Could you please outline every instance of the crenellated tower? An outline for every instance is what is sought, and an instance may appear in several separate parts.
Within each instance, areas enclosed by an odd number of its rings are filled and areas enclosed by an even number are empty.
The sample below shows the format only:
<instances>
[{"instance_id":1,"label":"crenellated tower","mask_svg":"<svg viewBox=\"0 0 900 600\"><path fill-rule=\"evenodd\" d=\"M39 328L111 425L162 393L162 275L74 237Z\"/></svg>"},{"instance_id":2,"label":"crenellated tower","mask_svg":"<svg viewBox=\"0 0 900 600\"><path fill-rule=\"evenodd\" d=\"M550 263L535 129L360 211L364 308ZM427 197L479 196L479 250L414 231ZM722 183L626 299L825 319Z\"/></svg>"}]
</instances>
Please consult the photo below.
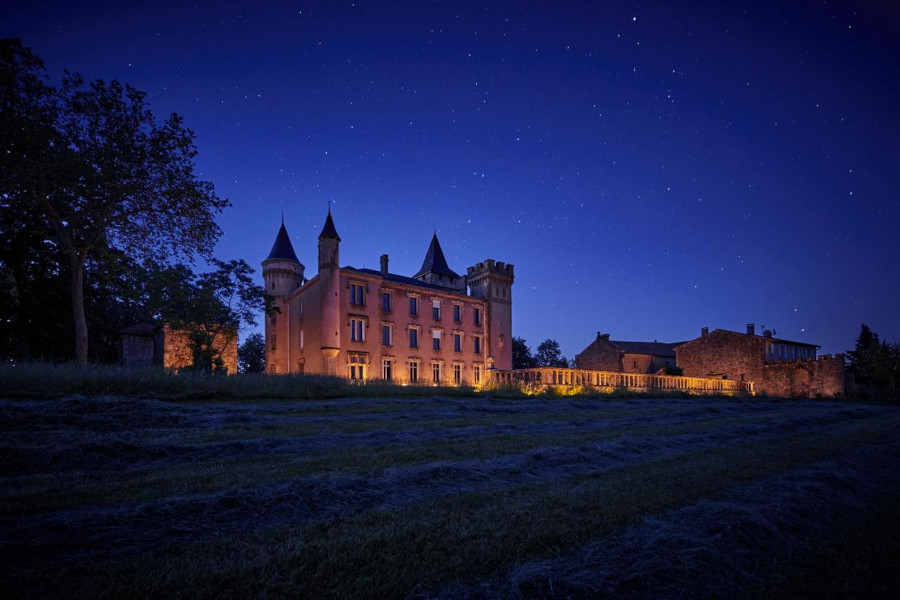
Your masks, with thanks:
<instances>
[{"instance_id":1,"label":"crenellated tower","mask_svg":"<svg viewBox=\"0 0 900 600\"><path fill-rule=\"evenodd\" d=\"M286 354L288 334L288 305L284 300L290 293L302 285L305 267L298 259L292 245L283 220L275 241L268 256L262 263L262 271L266 293L274 298L274 307L279 310L265 317L266 363L268 372L276 373L285 368L288 363ZM283 342L278 344L279 339Z\"/></svg>"},{"instance_id":2,"label":"crenellated tower","mask_svg":"<svg viewBox=\"0 0 900 600\"><path fill-rule=\"evenodd\" d=\"M471 296L485 299L485 324L486 354L488 361L494 368L504 370L512 369L512 337L511 308L512 302L511 289L514 279L514 265L489 259L467 269L467 280Z\"/></svg>"},{"instance_id":3,"label":"crenellated tower","mask_svg":"<svg viewBox=\"0 0 900 600\"><path fill-rule=\"evenodd\" d=\"M331 375L337 374L337 359L341 347L340 324L340 284L339 245L341 240L336 230L329 208L323 229L318 238L318 268L321 290L321 307L320 338L322 343L321 348L326 374Z\"/></svg>"}]
</instances>

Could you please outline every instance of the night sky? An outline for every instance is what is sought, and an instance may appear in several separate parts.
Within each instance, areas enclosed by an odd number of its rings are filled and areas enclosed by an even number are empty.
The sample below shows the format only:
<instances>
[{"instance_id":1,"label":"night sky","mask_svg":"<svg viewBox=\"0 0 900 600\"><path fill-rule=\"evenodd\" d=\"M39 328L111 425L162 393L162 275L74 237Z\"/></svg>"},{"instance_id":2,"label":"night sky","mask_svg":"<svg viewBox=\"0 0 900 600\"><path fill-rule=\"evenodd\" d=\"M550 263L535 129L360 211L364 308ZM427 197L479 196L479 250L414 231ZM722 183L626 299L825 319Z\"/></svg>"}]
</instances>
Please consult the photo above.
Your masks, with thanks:
<instances>
[{"instance_id":1,"label":"night sky","mask_svg":"<svg viewBox=\"0 0 900 600\"><path fill-rule=\"evenodd\" d=\"M851 349L863 321L888 340L900 342L900 100L900 15L890 2L488 2L210 2L207 7L174 2L2 2L0 36L17 36L43 60L56 84L66 68L91 78L121 79L144 91L158 118L177 111L197 134L199 172L234 204L218 220L225 233L215 251L220 258L242 258L258 269L274 241L282 216L309 277L316 271L316 241L330 201L340 236L342 265L377 268L380 253L390 254L392 272L411 275L418 270L435 229L452 268L458 272L488 257L515 264L513 332L534 346L547 337L558 340L566 357L581 351L601 329L614 339L680 341L697 337L702 326L742 331L749 322L778 331L776 336L821 345L824 354Z\"/></svg>"}]
</instances>

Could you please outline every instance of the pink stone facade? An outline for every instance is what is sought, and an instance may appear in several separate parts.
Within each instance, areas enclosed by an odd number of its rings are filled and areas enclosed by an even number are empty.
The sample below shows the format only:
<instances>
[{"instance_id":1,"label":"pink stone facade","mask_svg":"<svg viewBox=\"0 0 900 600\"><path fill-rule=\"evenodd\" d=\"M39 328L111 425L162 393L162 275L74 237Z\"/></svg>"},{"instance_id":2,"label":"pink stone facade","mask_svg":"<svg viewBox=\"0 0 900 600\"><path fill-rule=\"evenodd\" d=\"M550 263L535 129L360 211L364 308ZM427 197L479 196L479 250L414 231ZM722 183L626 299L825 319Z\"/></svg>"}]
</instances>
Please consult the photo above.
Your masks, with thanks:
<instances>
[{"instance_id":1,"label":"pink stone facade","mask_svg":"<svg viewBox=\"0 0 900 600\"><path fill-rule=\"evenodd\" d=\"M262 266L267 291L274 296L279 312L266 318L266 365L269 373L297 373L334 375L353 380L385 380L402 384L477 385L485 380L489 368L511 369L511 304L512 266L488 260L468 269L466 277L458 276L447 268L435 236L421 272L414 278L388 273L388 256L382 255L380 270L339 267L339 239L330 215L319 241L319 272L309 280L302 279L304 268L298 261L285 260L282 255L293 255L293 251L272 252Z\"/></svg>"}]
</instances>

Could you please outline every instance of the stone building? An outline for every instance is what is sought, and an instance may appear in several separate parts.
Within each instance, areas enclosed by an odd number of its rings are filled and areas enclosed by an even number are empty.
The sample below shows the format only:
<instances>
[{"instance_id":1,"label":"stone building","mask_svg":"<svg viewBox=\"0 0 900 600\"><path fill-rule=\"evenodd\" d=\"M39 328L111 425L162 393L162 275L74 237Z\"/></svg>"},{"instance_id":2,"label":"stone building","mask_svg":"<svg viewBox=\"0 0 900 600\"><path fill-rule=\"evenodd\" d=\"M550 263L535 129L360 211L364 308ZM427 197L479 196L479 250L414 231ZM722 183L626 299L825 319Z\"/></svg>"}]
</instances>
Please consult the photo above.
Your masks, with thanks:
<instances>
[{"instance_id":1,"label":"stone building","mask_svg":"<svg viewBox=\"0 0 900 600\"><path fill-rule=\"evenodd\" d=\"M120 330L121 362L127 366L147 366L156 365L176 371L193 366L193 352L188 331L173 329L167 325L156 327L148 323L141 323ZM219 334L213 342L214 350L220 354L225 369L228 374L237 374L238 344L236 328L230 328Z\"/></svg>"},{"instance_id":2,"label":"stone building","mask_svg":"<svg viewBox=\"0 0 900 600\"><path fill-rule=\"evenodd\" d=\"M748 324L746 333L717 329L711 332L703 327L700 337L676 346L675 350L677 366L682 368L685 376L702 377L716 377L746 381L753 381L756 393L788 397L840 396L844 394L844 362L843 355L817 357L817 345L775 338L772 331L764 331L762 335L756 335L754 324Z\"/></svg>"},{"instance_id":3,"label":"stone building","mask_svg":"<svg viewBox=\"0 0 900 600\"><path fill-rule=\"evenodd\" d=\"M598 331L596 339L581 352L575 356L576 368L583 369L614 372L655 374L669 366L675 367L676 357L674 350L677 343L645 342L610 340L610 334L604 334Z\"/></svg>"},{"instance_id":4,"label":"stone building","mask_svg":"<svg viewBox=\"0 0 900 600\"><path fill-rule=\"evenodd\" d=\"M432 239L420 270L411 277L390 273L388 255L380 255L380 270L339 266L340 239L329 210L318 241L318 273L308 280L304 276L305 268L296 255L283 222L269 256L262 263L266 291L275 298L277 312L265 318L266 366L269 373L310 373L335 375L354 380L380 379L403 383L480 384L488 369L512 369L511 287L514 279L513 265L487 260L468 268L464 277L449 268L436 235Z\"/></svg>"}]
</instances>

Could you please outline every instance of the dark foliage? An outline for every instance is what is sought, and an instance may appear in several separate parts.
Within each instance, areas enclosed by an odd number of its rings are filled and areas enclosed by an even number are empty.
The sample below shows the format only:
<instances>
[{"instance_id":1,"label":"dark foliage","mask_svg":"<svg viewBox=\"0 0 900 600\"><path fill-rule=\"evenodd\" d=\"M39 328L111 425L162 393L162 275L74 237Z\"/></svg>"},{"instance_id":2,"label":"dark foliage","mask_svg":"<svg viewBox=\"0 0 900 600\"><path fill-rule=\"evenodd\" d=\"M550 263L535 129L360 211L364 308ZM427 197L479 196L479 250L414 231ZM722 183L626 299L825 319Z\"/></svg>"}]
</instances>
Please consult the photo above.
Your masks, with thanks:
<instances>
[{"instance_id":1,"label":"dark foliage","mask_svg":"<svg viewBox=\"0 0 900 600\"><path fill-rule=\"evenodd\" d=\"M238 357L239 365L239 371L242 373L261 373L265 371L265 341L263 335L259 333L254 333L247 337L245 341L240 345Z\"/></svg>"},{"instance_id":2,"label":"dark foliage","mask_svg":"<svg viewBox=\"0 0 900 600\"><path fill-rule=\"evenodd\" d=\"M181 258L192 260L196 255L209 256L221 232L213 217L230 203L216 195L211 183L197 179L192 162L197 153L192 133L175 113L158 123L146 103L144 93L115 80L86 82L80 75L67 73L59 89L48 84L43 62L17 39L4 39L0 43L0 221L7 248L2 257L2 319L11 323L3 329L4 355L35 356L28 332L36 317L24 303L37 302L33 311L38 317L62 322L64 313L51 303L42 307L43 296L35 296L46 273L68 282L70 330L52 332L54 339L74 337L74 359L79 365L88 362L88 326L104 330L97 338L110 337L102 325L107 316L96 310L108 300L104 295L113 281L96 281L110 274L114 280L123 260ZM32 260L42 262L49 270L36 273ZM40 353L55 357L57 349L45 346ZM53 281L54 288L59 291L61 281Z\"/></svg>"},{"instance_id":3,"label":"dark foliage","mask_svg":"<svg viewBox=\"0 0 900 600\"><path fill-rule=\"evenodd\" d=\"M878 334L870 329L866 324L862 324L860 334L856 341L855 349L848 352L850 364L849 369L864 394L878 397L897 398L900 381L900 344L891 344L884 340L879 340Z\"/></svg>"},{"instance_id":4,"label":"dark foliage","mask_svg":"<svg viewBox=\"0 0 900 600\"><path fill-rule=\"evenodd\" d=\"M519 369L532 368L536 366L536 362L531 350L524 338L517 337L513 337L512 344L512 365L513 369Z\"/></svg>"},{"instance_id":5,"label":"dark foliage","mask_svg":"<svg viewBox=\"0 0 900 600\"><path fill-rule=\"evenodd\" d=\"M535 357L536 366L547 367L569 367L569 362L562 354L558 342L551 339L547 339L538 345Z\"/></svg>"}]
</instances>

